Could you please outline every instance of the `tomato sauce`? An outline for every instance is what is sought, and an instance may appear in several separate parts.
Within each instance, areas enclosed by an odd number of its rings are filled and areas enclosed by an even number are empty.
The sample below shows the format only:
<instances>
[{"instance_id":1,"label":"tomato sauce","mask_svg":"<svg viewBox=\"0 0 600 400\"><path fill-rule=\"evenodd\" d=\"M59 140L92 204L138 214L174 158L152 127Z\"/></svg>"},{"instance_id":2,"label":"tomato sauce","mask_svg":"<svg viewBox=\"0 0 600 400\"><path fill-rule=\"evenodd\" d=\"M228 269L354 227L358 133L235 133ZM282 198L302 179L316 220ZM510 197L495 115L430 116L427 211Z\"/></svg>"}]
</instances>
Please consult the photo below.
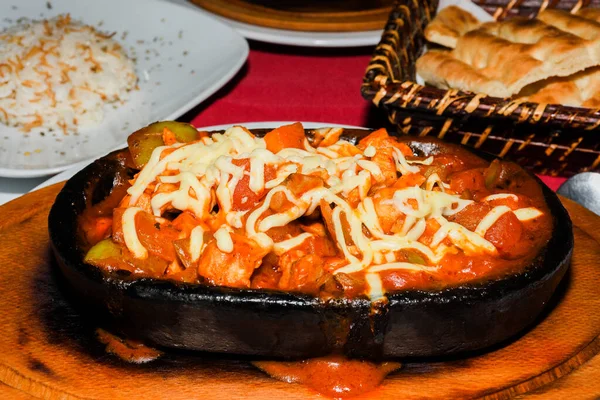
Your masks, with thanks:
<instances>
[{"instance_id":1,"label":"tomato sauce","mask_svg":"<svg viewBox=\"0 0 600 400\"><path fill-rule=\"evenodd\" d=\"M99 328L95 330L98 340L106 346L106 351L126 362L138 364L146 363L156 360L163 354L161 351L154 349L136 341L121 338L103 329Z\"/></svg>"},{"instance_id":2,"label":"tomato sauce","mask_svg":"<svg viewBox=\"0 0 600 400\"><path fill-rule=\"evenodd\" d=\"M552 233L553 220L538 182L515 164L497 160L490 163L458 147L440 144L431 158L410 147L410 139L398 140L389 136L385 130L378 130L360 141L358 145L347 143L336 150L338 158L358 156L363 163L357 171L371 173L362 195L359 187L334 193L346 203L339 205L333 196L319 198L311 212L307 209L284 224L272 224L259 233L272 242L269 248L248 232L257 230L264 223L297 211L300 198L308 192L333 188L328 171L324 168L305 173L291 172L275 185L266 187L278 179L278 170L291 166L288 158L280 165L263 164L260 174L252 174L252 168L263 161L242 156L232 159L220 172L225 183L233 181L235 171L242 170L228 203L215 199L227 192L222 184L210 186L208 211L195 214L185 205L201 197L194 191L204 189L200 183L186 190L192 194L181 201L162 204L158 213L152 204L153 196L168 195L182 187L183 181L173 183L180 171L166 171L145 187L137 202L132 206L126 190L136 184L136 179L123 179L124 169L120 171L116 186L104 202L89 207L80 219L82 235L89 251L86 261L108 272L128 270L131 279L144 277L239 288L266 289L309 294L323 299L368 297L371 284L367 282L369 268L389 264L410 264L412 268L393 268L377 270L383 293L413 289L435 290L493 279L524 270L541 253ZM398 362L373 362L330 355L301 361L255 361L254 365L276 379L303 384L326 396L350 398L375 389L387 375L401 368ZM368 259L359 239L371 243L383 237L406 238L411 211L422 212L418 200L412 197L398 207L397 192L408 189L433 192L428 186L469 204L455 213L423 217L421 229L411 246L379 254L380 259L358 269L339 272L353 260ZM265 136L266 151L302 150L316 156L320 142L335 147L341 132L313 140L314 148L308 149L302 126L295 124L272 131ZM160 357L160 352L99 330L98 337L110 352L129 362L145 362ZM134 259L126 244L123 214L128 205L140 209L134 220L136 237L149 254L145 259ZM352 226L351 220L366 197L371 201L377 223L375 228L364 219ZM493 252L458 245L457 236L467 237L479 229L483 232L478 239L493 245ZM483 221L498 207L509 210L482 229ZM535 208L540 214L531 218L518 218L517 211ZM440 235L443 225L459 226L454 237ZM276 244L288 242L302 235L308 237L290 247L277 248ZM228 224L227 239L220 243L215 233ZM237 224L229 222L227 209L242 214ZM192 234L201 231L194 238L199 255L192 256ZM275 186L281 189L267 203L269 192ZM258 211L260 215L252 220L252 229L246 229L252 214ZM338 171L340 184L344 184L345 171ZM173 154L177 149L166 149L164 155ZM255 188L257 176L265 181ZM101 248L110 249L109 253L101 254ZM122 260L115 264L116 253ZM442 255L432 254L440 248ZM299 162L296 171L304 167Z\"/></svg>"},{"instance_id":3,"label":"tomato sauce","mask_svg":"<svg viewBox=\"0 0 600 400\"><path fill-rule=\"evenodd\" d=\"M356 396L374 390L384 379L388 374L401 368L401 364L397 362L384 362L378 363L361 360L352 360L336 354L324 357L316 358L300 361L254 361L254 365L276 379L291 383L299 383L307 386L324 395L335 398L346 398Z\"/></svg>"},{"instance_id":4,"label":"tomato sauce","mask_svg":"<svg viewBox=\"0 0 600 400\"><path fill-rule=\"evenodd\" d=\"M288 174L276 187L286 188L267 199L270 188L266 183L276 181L280 170L290 166L288 160L280 165L264 163L260 176L264 181L259 190L251 189L252 166L256 160L245 155L232 159L228 171L237 168L243 172L231 193L230 210L241 214L238 225L232 226L217 196L216 185L210 192L212 212L195 215L190 208L179 210L170 202L160 208L160 218L151 204L158 196L169 195L180 187L181 183L171 183L178 171L166 170L162 176L171 179L166 183L159 178L149 184L135 205L141 211L135 215L135 235L148 254L146 259L134 259L124 239L123 212L130 206L126 189L136 182L124 178L124 168L119 170L116 186L106 200L89 208L80 219L82 235L91 246L102 240L115 242L124 261L116 264L113 257L85 259L90 263L110 272L125 268L131 278L144 277L245 288L271 289L310 294L323 298L368 296L371 288L366 279L369 268L387 264L411 264L413 268L393 267L377 272L384 292L415 289L433 290L496 278L517 272L530 265L550 238L552 227L552 219L539 184L516 164L497 160L490 163L459 147L441 144L432 157L418 153L401 140L392 137L384 130L378 130L363 138L357 146L347 143L339 146L339 132L314 141L331 145L339 157L362 157L362 172L373 171L363 195L358 188L335 193L356 211L366 197L372 201L380 236L405 237L410 219L395 199L399 191L416 188L420 190L443 192L470 203L456 213L445 215L441 223L458 224L472 233L495 208L504 207L510 210L493 221L480 237L493 246L494 253L460 247L449 235L432 246L442 228L437 218L428 216L416 241L434 251L445 248L436 259L415 247L379 253L379 260L346 273L341 271L352 259L367 259L364 248L355 243L356 234L346 211L339 212L343 207L321 199L314 210L293 218L282 225L275 225L263 233L274 243L282 243L303 235L308 238L285 250L263 247L248 232L249 216L260 210L260 216L252 221L255 230L273 218L294 212L298 199L308 192L321 189L330 190L329 170L323 168ZM302 150L306 145L300 124L295 124L272 131L265 136L267 151ZM234 251L223 251L214 234L223 225L228 225L228 236ZM204 233L195 241L202 244L201 256L191 257L191 232L201 226ZM538 209L541 215L521 221L514 212L528 208ZM363 242L377 240L376 233L361 220ZM419 202L410 197L405 205L419 211ZM307 154L317 154L318 148L312 148ZM195 189L188 189L193 202ZM169 147L164 154L174 154ZM338 224L333 223L337 212Z\"/></svg>"}]
</instances>

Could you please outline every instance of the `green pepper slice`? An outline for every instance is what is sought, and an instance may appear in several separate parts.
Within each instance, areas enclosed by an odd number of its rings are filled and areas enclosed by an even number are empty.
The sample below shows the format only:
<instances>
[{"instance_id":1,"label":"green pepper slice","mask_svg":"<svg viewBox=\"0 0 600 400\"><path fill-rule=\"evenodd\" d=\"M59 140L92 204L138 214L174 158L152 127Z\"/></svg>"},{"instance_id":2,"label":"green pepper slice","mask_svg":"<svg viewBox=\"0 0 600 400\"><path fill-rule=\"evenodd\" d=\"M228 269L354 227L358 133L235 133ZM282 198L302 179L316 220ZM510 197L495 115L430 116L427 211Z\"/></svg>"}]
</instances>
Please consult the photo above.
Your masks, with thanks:
<instances>
[{"instance_id":1,"label":"green pepper slice","mask_svg":"<svg viewBox=\"0 0 600 400\"><path fill-rule=\"evenodd\" d=\"M146 259L135 259L124 246L119 244L109 238L100 241L90 248L84 258L85 263L98 267L108 272L115 271L127 271L135 274L156 277L161 277L168 266L168 262L150 253Z\"/></svg>"},{"instance_id":2,"label":"green pepper slice","mask_svg":"<svg viewBox=\"0 0 600 400\"><path fill-rule=\"evenodd\" d=\"M484 177L485 185L488 190L492 190L496 183L500 173L500 162L496 159L491 162L489 166L484 173Z\"/></svg>"},{"instance_id":3,"label":"green pepper slice","mask_svg":"<svg viewBox=\"0 0 600 400\"><path fill-rule=\"evenodd\" d=\"M87 253L84 258L84 262L94 265L102 264L102 260L115 259L120 259L122 256L122 247L118 244L114 242L110 239L104 239L94 245Z\"/></svg>"},{"instance_id":4,"label":"green pepper slice","mask_svg":"<svg viewBox=\"0 0 600 400\"><path fill-rule=\"evenodd\" d=\"M164 121L151 124L131 134L127 140L130 152L134 163L136 167L141 169L149 160L153 152L157 147L165 145L163 138L163 131L166 128L172 132L178 142L186 143L199 139L199 134L196 128L189 124L175 121Z\"/></svg>"},{"instance_id":5,"label":"green pepper slice","mask_svg":"<svg viewBox=\"0 0 600 400\"><path fill-rule=\"evenodd\" d=\"M416 264L427 265L427 263L425 259L418 252L414 251L406 250L404 252L406 256L409 263Z\"/></svg>"}]
</instances>

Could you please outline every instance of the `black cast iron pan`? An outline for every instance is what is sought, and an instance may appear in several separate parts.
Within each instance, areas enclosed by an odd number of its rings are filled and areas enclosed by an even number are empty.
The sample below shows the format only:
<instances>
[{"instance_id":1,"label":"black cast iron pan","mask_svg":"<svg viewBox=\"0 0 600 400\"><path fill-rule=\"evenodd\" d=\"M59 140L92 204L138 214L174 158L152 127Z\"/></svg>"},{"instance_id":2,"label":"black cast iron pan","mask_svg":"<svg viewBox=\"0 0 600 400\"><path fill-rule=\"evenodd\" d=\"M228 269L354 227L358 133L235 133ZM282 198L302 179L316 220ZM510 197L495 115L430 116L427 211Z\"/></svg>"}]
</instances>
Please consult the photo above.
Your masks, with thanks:
<instances>
[{"instance_id":1,"label":"black cast iron pan","mask_svg":"<svg viewBox=\"0 0 600 400\"><path fill-rule=\"evenodd\" d=\"M556 195L541 183L546 201L553 215L553 230L551 239L532 264L520 273L484 282L436 291L406 291L388 294L388 305L373 309L368 299L322 301L312 296L260 290L246 290L177 283L152 279L129 280L103 274L98 268L82 263L84 253L77 240L78 230L77 219L86 205L86 193L93 193L96 202L112 189L112 176L119 163L115 152L87 166L68 181L57 197L49 216L49 233L55 255L70 292L92 312L100 312L108 317L114 329L128 336L155 346L220 353L287 358L305 358L340 352L349 356L376 359L395 357L438 356L482 349L512 337L533 323L544 308L568 268L573 248L573 237L571 221ZM418 154L426 155L445 150L466 151L459 146L443 143L434 139L402 137ZM370 131L346 130L345 139L357 141ZM259 136L267 131L254 130Z\"/></svg>"}]
</instances>

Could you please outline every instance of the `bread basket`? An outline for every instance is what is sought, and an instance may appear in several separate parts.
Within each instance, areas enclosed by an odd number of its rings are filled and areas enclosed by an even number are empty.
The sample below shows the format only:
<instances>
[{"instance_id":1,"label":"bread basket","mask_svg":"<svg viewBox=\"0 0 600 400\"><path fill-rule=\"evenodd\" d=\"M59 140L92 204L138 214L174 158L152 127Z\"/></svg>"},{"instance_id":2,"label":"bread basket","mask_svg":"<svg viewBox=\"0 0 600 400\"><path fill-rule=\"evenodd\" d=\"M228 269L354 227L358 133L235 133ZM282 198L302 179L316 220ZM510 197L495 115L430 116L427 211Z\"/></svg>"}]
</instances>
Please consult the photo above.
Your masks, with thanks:
<instances>
[{"instance_id":1,"label":"bread basket","mask_svg":"<svg viewBox=\"0 0 600 400\"><path fill-rule=\"evenodd\" d=\"M391 123L397 126L400 133L424 136L430 135L471 146L502 157L506 156L538 173L545 174L567 176L584 171L600 170L600 110L549 104L530 103L455 90L445 90L417 84L415 63L425 48L424 29L433 18L438 5L438 0L399 0L392 10L380 42L376 47L364 77L361 91L364 98L385 109ZM574 11L584 7L600 7L600 0L479 0L475 2L498 20L518 15L533 17L541 10L552 7Z\"/></svg>"}]
</instances>

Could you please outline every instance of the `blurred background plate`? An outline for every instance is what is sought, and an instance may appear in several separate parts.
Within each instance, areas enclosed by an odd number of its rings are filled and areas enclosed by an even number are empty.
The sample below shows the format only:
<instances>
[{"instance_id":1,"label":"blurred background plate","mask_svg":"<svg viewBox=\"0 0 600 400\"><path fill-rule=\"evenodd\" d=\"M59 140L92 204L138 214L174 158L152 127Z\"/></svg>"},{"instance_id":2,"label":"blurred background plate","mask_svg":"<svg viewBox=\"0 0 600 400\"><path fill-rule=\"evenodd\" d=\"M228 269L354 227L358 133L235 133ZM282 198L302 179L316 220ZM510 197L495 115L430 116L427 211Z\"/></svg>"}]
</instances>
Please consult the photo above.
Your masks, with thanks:
<instances>
[{"instance_id":1,"label":"blurred background plate","mask_svg":"<svg viewBox=\"0 0 600 400\"><path fill-rule=\"evenodd\" d=\"M381 37L383 31L381 29L372 31L356 32L307 32L277 29L248 24L232 20L216 15L215 16L235 29L246 38L263 42L282 45L327 48L342 48L366 46L372 46L378 43Z\"/></svg>"},{"instance_id":2,"label":"blurred background plate","mask_svg":"<svg viewBox=\"0 0 600 400\"><path fill-rule=\"evenodd\" d=\"M290 0L285 2L276 0L189 0L228 23L247 38L277 44L316 47L349 47L373 45L379 41L393 2L392 0L375 0L371 1L355 0Z\"/></svg>"},{"instance_id":3,"label":"blurred background plate","mask_svg":"<svg viewBox=\"0 0 600 400\"><path fill-rule=\"evenodd\" d=\"M385 23L392 7L393 0L288 0L284 1L276 0L189 0L193 3L209 11L230 19L249 24L287 30L326 32L351 32L381 29Z\"/></svg>"},{"instance_id":4,"label":"blurred background plate","mask_svg":"<svg viewBox=\"0 0 600 400\"><path fill-rule=\"evenodd\" d=\"M69 12L73 19L92 25L105 32L116 32L114 37L136 61L136 69L139 79L139 90L134 92L126 104L116 109L109 105L103 122L94 129L84 130L75 135L65 135L61 132L32 131L27 135L17 129L0 125L0 177L37 177L60 172L83 160L91 160L121 145L132 131L153 121L176 118L208 97L221 87L236 73L246 60L249 49L244 38L228 26L193 8L161 0L60 0L40 1L0 0L0 7L3 11L0 29L13 25L17 19L24 17L34 19L50 18Z\"/></svg>"}]
</instances>

